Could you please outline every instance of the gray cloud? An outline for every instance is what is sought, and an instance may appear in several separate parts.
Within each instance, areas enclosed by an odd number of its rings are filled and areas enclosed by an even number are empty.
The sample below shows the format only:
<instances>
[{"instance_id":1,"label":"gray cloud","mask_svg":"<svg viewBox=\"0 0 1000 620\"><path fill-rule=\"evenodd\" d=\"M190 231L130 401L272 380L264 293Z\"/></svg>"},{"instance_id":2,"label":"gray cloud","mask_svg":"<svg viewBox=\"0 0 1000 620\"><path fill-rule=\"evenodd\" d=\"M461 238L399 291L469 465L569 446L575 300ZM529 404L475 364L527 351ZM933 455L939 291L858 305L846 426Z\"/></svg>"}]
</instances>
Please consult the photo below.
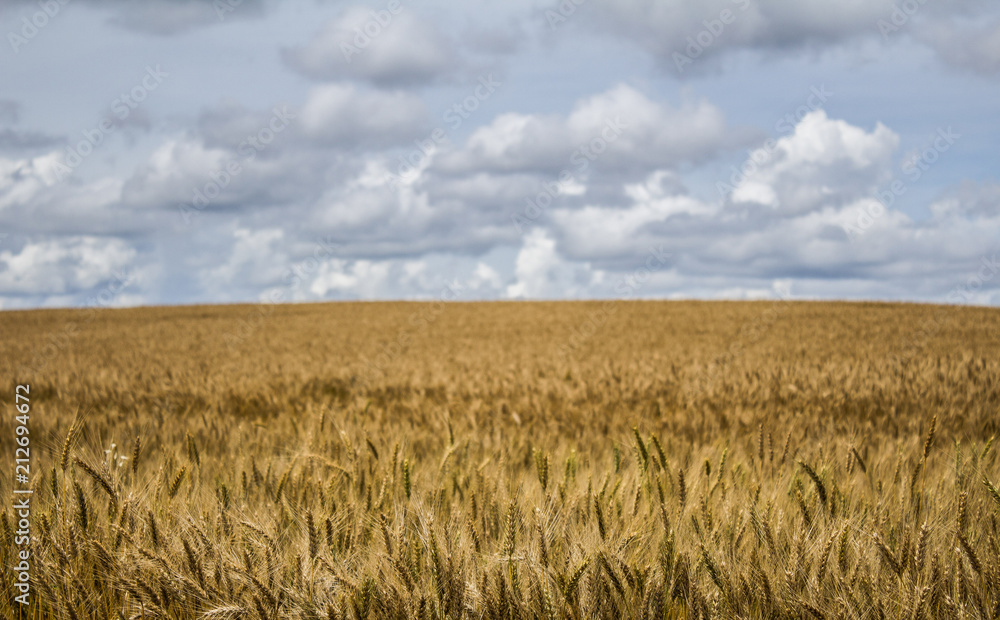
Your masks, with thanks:
<instances>
[{"instance_id":1,"label":"gray cloud","mask_svg":"<svg viewBox=\"0 0 1000 620\"><path fill-rule=\"evenodd\" d=\"M511 18L505 23L492 23L486 26L468 25L460 37L463 49L486 55L505 55L512 54L524 48L529 41L528 33L522 20L517 18Z\"/></svg>"},{"instance_id":2,"label":"gray cloud","mask_svg":"<svg viewBox=\"0 0 1000 620\"><path fill-rule=\"evenodd\" d=\"M965 181L957 187L948 192L939 200L930 205L930 209L936 218L945 219L961 215L990 218L1000 218L1000 183L992 182L977 183L970 181Z\"/></svg>"},{"instance_id":3,"label":"gray cloud","mask_svg":"<svg viewBox=\"0 0 1000 620\"><path fill-rule=\"evenodd\" d=\"M64 138L48 135L41 132L33 131L20 131L8 128L4 128L0 130L0 151L15 152L32 151L36 151L52 147L62 143Z\"/></svg>"},{"instance_id":4,"label":"gray cloud","mask_svg":"<svg viewBox=\"0 0 1000 620\"><path fill-rule=\"evenodd\" d=\"M597 27L608 30L634 41L656 56L664 66L678 73L698 67L704 59L714 57L726 51L740 48L765 49L835 44L853 38L877 33L876 21L892 12L893 0L879 0L861 3L832 3L819 0L717 0L695 3L678 0L651 2L640 0L613 0L596 6L589 16ZM676 54L684 55L691 63L681 63L679 72Z\"/></svg>"},{"instance_id":5,"label":"gray cloud","mask_svg":"<svg viewBox=\"0 0 1000 620\"><path fill-rule=\"evenodd\" d=\"M413 14L411 6L397 4L399 12L391 12L386 7L372 11L362 7L347 8L339 17L328 22L305 46L283 49L282 56L287 65L306 76L320 80L359 79L384 87L406 86L433 82L453 73L461 66L461 57L450 42L430 23Z\"/></svg>"},{"instance_id":6,"label":"gray cloud","mask_svg":"<svg viewBox=\"0 0 1000 620\"><path fill-rule=\"evenodd\" d=\"M719 59L728 53L746 49L768 52L807 48L819 51L863 39L890 41L911 32L931 46L946 64L966 68L985 75L995 74L1000 66L1000 44L996 6L982 0L964 0L944 5L918 0L906 3L889 0L841 3L818 0L714 0L696 3L679 0L656 2L645 0L613 0L594 5L590 11L581 11L580 18L599 30L613 33L635 43L653 55L664 69L680 77L720 69ZM993 18L984 25L984 16Z\"/></svg>"},{"instance_id":7,"label":"gray cloud","mask_svg":"<svg viewBox=\"0 0 1000 620\"><path fill-rule=\"evenodd\" d=\"M41 131L16 129L10 126L17 124L20 119L21 104L12 100L0 99L0 153L7 153L16 155L31 152L37 152L63 143L64 137L50 135Z\"/></svg>"},{"instance_id":8,"label":"gray cloud","mask_svg":"<svg viewBox=\"0 0 1000 620\"><path fill-rule=\"evenodd\" d=\"M141 2L134 2L127 0L85 0L87 4L107 10L113 13L109 22L126 29L161 36L177 35L195 28L206 27L223 24L227 21L261 17L264 13L268 0L171 0L145 0Z\"/></svg>"},{"instance_id":9,"label":"gray cloud","mask_svg":"<svg viewBox=\"0 0 1000 620\"><path fill-rule=\"evenodd\" d=\"M931 46L947 65L967 70L986 76L993 76L1000 72L1000 18L995 18L988 21L980 20L971 23L967 20L960 21L951 19L933 22L925 25L917 31L917 37Z\"/></svg>"}]
</instances>

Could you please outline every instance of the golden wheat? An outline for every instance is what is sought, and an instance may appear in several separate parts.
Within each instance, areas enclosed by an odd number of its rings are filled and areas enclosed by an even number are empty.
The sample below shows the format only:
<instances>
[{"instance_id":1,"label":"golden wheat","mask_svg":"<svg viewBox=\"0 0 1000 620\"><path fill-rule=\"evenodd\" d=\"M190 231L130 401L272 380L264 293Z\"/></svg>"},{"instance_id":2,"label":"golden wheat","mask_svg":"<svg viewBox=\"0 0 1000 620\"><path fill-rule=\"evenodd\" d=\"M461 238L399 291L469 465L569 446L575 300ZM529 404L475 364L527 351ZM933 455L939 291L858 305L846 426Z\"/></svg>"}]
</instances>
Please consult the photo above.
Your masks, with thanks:
<instances>
[{"instance_id":1,"label":"golden wheat","mask_svg":"<svg viewBox=\"0 0 1000 620\"><path fill-rule=\"evenodd\" d=\"M69 346L38 362L48 337L77 316L73 311L2 312L4 399L13 399L15 383L31 383L32 490L32 619L183 619L546 618L988 618L1000 616L999 478L994 442L1000 398L1000 313L987 308L953 308L932 334L920 328L942 309L912 305L791 303L753 342L733 342L770 304L618 302L614 313L583 342L573 336L600 304L447 304L434 321L411 322L426 308L416 303L277 306L242 345L225 337L249 308L154 308L97 312ZM15 514L0 511L1 562L14 566ZM0 585L0 612L11 619L20 615L10 574ZM14 441L1 441L0 455L13 462Z\"/></svg>"}]
</instances>

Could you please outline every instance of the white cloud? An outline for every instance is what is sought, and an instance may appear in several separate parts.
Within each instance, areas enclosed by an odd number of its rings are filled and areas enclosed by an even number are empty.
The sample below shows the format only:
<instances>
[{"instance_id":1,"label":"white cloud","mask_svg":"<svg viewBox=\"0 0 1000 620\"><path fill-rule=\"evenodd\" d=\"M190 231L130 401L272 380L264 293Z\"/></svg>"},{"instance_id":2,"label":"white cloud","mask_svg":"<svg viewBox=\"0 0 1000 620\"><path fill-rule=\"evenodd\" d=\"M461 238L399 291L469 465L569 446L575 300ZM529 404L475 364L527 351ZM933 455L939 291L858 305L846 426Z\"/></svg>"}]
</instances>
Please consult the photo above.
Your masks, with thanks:
<instances>
[{"instance_id":1,"label":"white cloud","mask_svg":"<svg viewBox=\"0 0 1000 620\"><path fill-rule=\"evenodd\" d=\"M645 229L651 224L667 222L671 216L682 214L708 216L715 212L715 206L705 204L686 196L679 195L637 202L629 208L590 206L575 210L564 209L553 212L553 224L564 235L565 251L575 257L585 257L593 259L607 259L623 255L635 255L644 244L649 246L651 237Z\"/></svg>"},{"instance_id":2,"label":"white cloud","mask_svg":"<svg viewBox=\"0 0 1000 620\"><path fill-rule=\"evenodd\" d=\"M517 256L515 269L516 281L506 287L506 297L516 299L563 298L572 298L580 295L593 280L595 275L586 264L575 264L564 259L557 250L556 243L546 232L540 229L535 229L527 234L522 247Z\"/></svg>"},{"instance_id":3,"label":"white cloud","mask_svg":"<svg viewBox=\"0 0 1000 620\"><path fill-rule=\"evenodd\" d=\"M605 92L581 99L567 116L508 113L500 115L490 124L476 129L461 148L444 154L435 162L444 171L453 173L480 170L511 172L535 171L552 175L564 170L582 176L595 169L622 171L638 171L675 166L683 162L699 161L740 140L727 126L720 110L706 101L687 101L676 107L654 101L631 86L618 85Z\"/></svg>"},{"instance_id":4,"label":"white cloud","mask_svg":"<svg viewBox=\"0 0 1000 620\"><path fill-rule=\"evenodd\" d=\"M321 298L327 297L330 292L334 292L362 299L373 299L378 297L386 284L391 266L389 261L376 261L362 260L352 261L335 259L326 262L321 266L309 289L311 293Z\"/></svg>"},{"instance_id":5,"label":"white cloud","mask_svg":"<svg viewBox=\"0 0 1000 620\"><path fill-rule=\"evenodd\" d=\"M725 117L721 110L706 100L684 101L677 107L654 101L634 88L626 85L619 85L603 93L583 99L576 105L566 121L574 146L594 140L599 135L604 138L609 128L622 125L621 137L609 142L607 157L600 155L602 164L620 169L638 167L647 169L673 166L682 162L700 162L726 146L736 144L740 139L732 127L727 127Z\"/></svg>"},{"instance_id":6,"label":"white cloud","mask_svg":"<svg viewBox=\"0 0 1000 620\"><path fill-rule=\"evenodd\" d=\"M114 277L129 266L136 256L136 250L122 240L82 236L28 242L17 251L9 250L0 251L0 295L17 295L48 296L78 293L93 288Z\"/></svg>"},{"instance_id":7,"label":"white cloud","mask_svg":"<svg viewBox=\"0 0 1000 620\"><path fill-rule=\"evenodd\" d=\"M230 256L218 266L209 268L201 272L200 279L203 287L214 299L226 299L226 289L232 289L235 282L242 287L262 288L279 279L284 272L288 259L281 247L285 236L281 229L267 229L253 230L238 228L233 233L234 242L230 249Z\"/></svg>"},{"instance_id":8,"label":"white cloud","mask_svg":"<svg viewBox=\"0 0 1000 620\"><path fill-rule=\"evenodd\" d=\"M34 158L19 160L0 158L0 211L11 206L29 204L56 182L58 178L57 169L61 155L58 151Z\"/></svg>"},{"instance_id":9,"label":"white cloud","mask_svg":"<svg viewBox=\"0 0 1000 620\"><path fill-rule=\"evenodd\" d=\"M469 288L476 292L487 291L494 293L498 292L502 289L503 283L501 276L497 271L488 265L482 262L478 262L474 271L473 276L469 283Z\"/></svg>"},{"instance_id":10,"label":"white cloud","mask_svg":"<svg viewBox=\"0 0 1000 620\"><path fill-rule=\"evenodd\" d=\"M753 202L765 205L785 214L803 213L831 205L839 205L864 195L871 195L879 184L889 177L893 154L899 143L899 136L880 123L869 133L842 120L830 120L822 109L807 114L796 127L793 134L777 140L772 146L754 150L742 168L746 175L733 190L732 201L739 203Z\"/></svg>"}]
</instances>

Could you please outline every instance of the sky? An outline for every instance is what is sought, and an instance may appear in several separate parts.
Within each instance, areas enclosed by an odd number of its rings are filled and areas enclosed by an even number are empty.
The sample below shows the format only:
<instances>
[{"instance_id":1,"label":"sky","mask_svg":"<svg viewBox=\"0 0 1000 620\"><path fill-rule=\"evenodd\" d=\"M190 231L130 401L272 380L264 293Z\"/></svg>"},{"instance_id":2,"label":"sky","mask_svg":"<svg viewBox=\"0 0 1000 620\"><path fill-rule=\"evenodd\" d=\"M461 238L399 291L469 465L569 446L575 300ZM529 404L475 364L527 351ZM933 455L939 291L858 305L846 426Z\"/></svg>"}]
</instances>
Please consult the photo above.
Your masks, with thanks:
<instances>
[{"instance_id":1,"label":"sky","mask_svg":"<svg viewBox=\"0 0 1000 620\"><path fill-rule=\"evenodd\" d=\"M0 0L0 309L331 300L672 299L836 299L1000 305L1000 6L988 0L656 0L512 0L339 2L311 0Z\"/></svg>"}]
</instances>

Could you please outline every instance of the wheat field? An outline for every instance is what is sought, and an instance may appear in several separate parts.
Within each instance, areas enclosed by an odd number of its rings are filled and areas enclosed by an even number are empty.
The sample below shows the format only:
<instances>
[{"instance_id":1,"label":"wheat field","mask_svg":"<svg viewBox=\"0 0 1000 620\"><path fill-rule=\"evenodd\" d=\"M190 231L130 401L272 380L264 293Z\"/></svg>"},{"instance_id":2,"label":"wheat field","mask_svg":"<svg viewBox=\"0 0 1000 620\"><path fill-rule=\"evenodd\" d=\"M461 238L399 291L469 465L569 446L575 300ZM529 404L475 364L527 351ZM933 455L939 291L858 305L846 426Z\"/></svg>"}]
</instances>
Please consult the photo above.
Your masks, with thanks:
<instances>
[{"instance_id":1,"label":"wheat field","mask_svg":"<svg viewBox=\"0 0 1000 620\"><path fill-rule=\"evenodd\" d=\"M562 302L554 303L361 303L0 312L0 377L4 410L0 455L14 472L16 385L31 385L31 605L15 603L16 513L7 507L0 521L3 617L84 620L146 619L589 618L1000 618L998 411L1000 407L1000 311L985 308L879 304L760 302ZM4 475L0 491L12 498L13 478Z\"/></svg>"}]
</instances>

